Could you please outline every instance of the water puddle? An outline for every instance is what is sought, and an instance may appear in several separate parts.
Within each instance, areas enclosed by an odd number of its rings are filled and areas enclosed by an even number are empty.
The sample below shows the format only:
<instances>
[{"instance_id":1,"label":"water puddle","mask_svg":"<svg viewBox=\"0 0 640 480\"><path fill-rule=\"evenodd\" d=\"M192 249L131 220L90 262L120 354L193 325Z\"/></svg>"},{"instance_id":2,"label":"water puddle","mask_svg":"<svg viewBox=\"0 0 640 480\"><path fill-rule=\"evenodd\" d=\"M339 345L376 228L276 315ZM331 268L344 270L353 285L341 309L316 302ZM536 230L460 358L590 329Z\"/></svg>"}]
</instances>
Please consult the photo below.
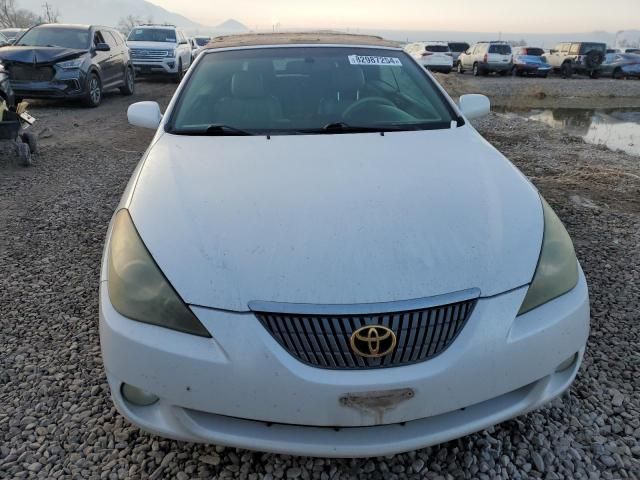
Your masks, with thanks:
<instances>
[{"instance_id":1,"label":"water puddle","mask_svg":"<svg viewBox=\"0 0 640 480\"><path fill-rule=\"evenodd\" d=\"M613 110L605 109L592 110L582 109L534 109L522 111L504 108L496 108L495 111L517 115L529 119L541 122L555 129L563 130L572 135L583 138L586 142L597 145L602 145L614 151L623 151L631 155L640 156L640 110L636 109L632 110L618 109Z\"/></svg>"}]
</instances>

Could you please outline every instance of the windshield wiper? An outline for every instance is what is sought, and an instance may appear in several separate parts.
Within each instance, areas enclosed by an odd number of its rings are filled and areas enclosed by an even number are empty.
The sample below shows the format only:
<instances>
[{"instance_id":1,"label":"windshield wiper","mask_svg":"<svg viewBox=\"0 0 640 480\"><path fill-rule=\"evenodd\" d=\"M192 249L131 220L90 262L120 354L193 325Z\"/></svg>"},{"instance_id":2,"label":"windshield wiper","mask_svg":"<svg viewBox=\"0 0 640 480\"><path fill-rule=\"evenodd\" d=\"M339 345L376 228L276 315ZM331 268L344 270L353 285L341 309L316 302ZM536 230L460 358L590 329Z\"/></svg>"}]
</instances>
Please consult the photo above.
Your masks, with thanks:
<instances>
[{"instance_id":1,"label":"windshield wiper","mask_svg":"<svg viewBox=\"0 0 640 480\"><path fill-rule=\"evenodd\" d=\"M350 125L344 122L333 122L335 123L330 123L320 128L306 129L299 130L299 132L304 133L333 134L331 133L360 133L381 132L400 131L404 129L393 126L386 125L382 126L366 126Z\"/></svg>"},{"instance_id":2,"label":"windshield wiper","mask_svg":"<svg viewBox=\"0 0 640 480\"><path fill-rule=\"evenodd\" d=\"M178 129L170 131L171 133L182 135L205 136L250 136L255 134L250 132L233 127L221 124L211 124L205 128L199 129L184 129L182 130Z\"/></svg>"}]
</instances>

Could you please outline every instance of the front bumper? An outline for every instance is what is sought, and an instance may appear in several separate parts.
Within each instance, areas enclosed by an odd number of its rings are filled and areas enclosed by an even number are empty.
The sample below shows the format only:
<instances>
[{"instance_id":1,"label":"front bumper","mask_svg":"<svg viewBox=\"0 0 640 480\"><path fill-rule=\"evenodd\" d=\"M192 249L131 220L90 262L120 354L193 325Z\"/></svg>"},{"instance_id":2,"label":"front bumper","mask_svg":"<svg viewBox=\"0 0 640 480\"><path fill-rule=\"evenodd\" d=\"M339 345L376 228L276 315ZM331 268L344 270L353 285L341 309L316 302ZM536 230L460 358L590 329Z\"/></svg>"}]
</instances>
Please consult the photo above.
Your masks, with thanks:
<instances>
[{"instance_id":1,"label":"front bumper","mask_svg":"<svg viewBox=\"0 0 640 480\"><path fill-rule=\"evenodd\" d=\"M536 75L543 75L547 74L551 71L551 67L539 67L534 65L516 64L513 66L520 72L525 74Z\"/></svg>"},{"instance_id":2,"label":"front bumper","mask_svg":"<svg viewBox=\"0 0 640 480\"><path fill-rule=\"evenodd\" d=\"M174 74L178 73L178 59L173 57L161 60L142 60L136 59L132 61L137 76L138 75L165 74Z\"/></svg>"},{"instance_id":3,"label":"front bumper","mask_svg":"<svg viewBox=\"0 0 640 480\"><path fill-rule=\"evenodd\" d=\"M569 387L579 369L589 330L589 308L586 282L581 271L579 285L569 293L522 316L515 317L527 291L526 287L491 298L481 299L464 329L450 348L437 357L419 364L366 371L324 370L301 364L281 347L252 314L237 314L193 307L194 312L214 337L208 340L129 320L116 313L109 301L106 282L101 284L100 307L100 333L104 363L114 402L119 411L133 423L150 432L180 440L224 444L230 446L291 454L345 457L378 456L416 449L459 437L527 412L558 396ZM376 392L410 388L415 395L390 409L374 411L342 405L339 399L347 393ZM161 399L152 406L142 407L131 404L120 395L123 381L155 394ZM573 363L561 372L555 372L560 364L575 356Z\"/></svg>"},{"instance_id":4,"label":"front bumper","mask_svg":"<svg viewBox=\"0 0 640 480\"><path fill-rule=\"evenodd\" d=\"M75 98L84 97L86 90L86 78L83 73L76 71L62 72L58 74L51 81L22 81L12 80L11 84L16 97L31 98Z\"/></svg>"}]
</instances>

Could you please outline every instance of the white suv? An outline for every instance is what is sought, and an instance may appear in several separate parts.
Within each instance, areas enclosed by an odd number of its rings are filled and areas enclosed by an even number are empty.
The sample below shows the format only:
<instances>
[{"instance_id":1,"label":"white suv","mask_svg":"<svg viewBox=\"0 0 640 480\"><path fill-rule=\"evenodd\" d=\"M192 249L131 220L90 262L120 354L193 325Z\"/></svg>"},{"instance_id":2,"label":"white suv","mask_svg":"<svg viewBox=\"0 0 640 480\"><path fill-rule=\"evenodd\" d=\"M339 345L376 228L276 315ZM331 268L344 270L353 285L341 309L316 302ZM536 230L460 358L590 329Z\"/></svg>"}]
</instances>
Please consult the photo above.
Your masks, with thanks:
<instances>
[{"instance_id":1,"label":"white suv","mask_svg":"<svg viewBox=\"0 0 640 480\"><path fill-rule=\"evenodd\" d=\"M488 73L495 72L501 75L505 75L511 71L513 64L513 58L511 46L505 42L494 41L492 42L478 42L468 50L459 56L457 64L457 69L459 73L463 73L469 68L475 76L481 75L487 75Z\"/></svg>"},{"instance_id":2,"label":"white suv","mask_svg":"<svg viewBox=\"0 0 640 480\"><path fill-rule=\"evenodd\" d=\"M453 69L453 56L447 42L416 42L407 45L404 50L424 67L430 70L448 74Z\"/></svg>"},{"instance_id":3,"label":"white suv","mask_svg":"<svg viewBox=\"0 0 640 480\"><path fill-rule=\"evenodd\" d=\"M131 52L131 57L137 76L161 73L171 75L179 82L190 66L192 60L191 47L184 33L172 25L142 25L133 29L128 36L127 45Z\"/></svg>"}]
</instances>

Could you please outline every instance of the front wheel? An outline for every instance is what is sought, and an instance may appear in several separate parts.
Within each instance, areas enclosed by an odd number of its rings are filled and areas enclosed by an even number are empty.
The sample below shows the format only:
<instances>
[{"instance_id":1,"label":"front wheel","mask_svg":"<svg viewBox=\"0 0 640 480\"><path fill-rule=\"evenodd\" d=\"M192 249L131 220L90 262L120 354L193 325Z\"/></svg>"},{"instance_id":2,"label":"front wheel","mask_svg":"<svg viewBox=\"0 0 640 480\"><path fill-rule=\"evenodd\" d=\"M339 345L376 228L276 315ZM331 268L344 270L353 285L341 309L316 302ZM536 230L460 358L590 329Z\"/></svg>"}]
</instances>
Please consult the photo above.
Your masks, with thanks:
<instances>
[{"instance_id":1,"label":"front wheel","mask_svg":"<svg viewBox=\"0 0 640 480\"><path fill-rule=\"evenodd\" d=\"M460 74L464 74L465 72L464 68L463 67L461 62L459 61L457 64L457 72Z\"/></svg>"},{"instance_id":2,"label":"front wheel","mask_svg":"<svg viewBox=\"0 0 640 480\"><path fill-rule=\"evenodd\" d=\"M21 139L23 143L28 145L29 149L32 154L36 154L38 150L37 137L31 132L23 132L20 136Z\"/></svg>"},{"instance_id":3,"label":"front wheel","mask_svg":"<svg viewBox=\"0 0 640 480\"><path fill-rule=\"evenodd\" d=\"M568 62L567 62L562 65L561 70L562 77L567 79L571 78L573 74L573 70L572 65Z\"/></svg>"},{"instance_id":4,"label":"front wheel","mask_svg":"<svg viewBox=\"0 0 640 480\"><path fill-rule=\"evenodd\" d=\"M135 76L132 67L127 67L125 72L124 85L119 89L122 95L129 96L133 95L135 92Z\"/></svg>"},{"instance_id":5,"label":"front wheel","mask_svg":"<svg viewBox=\"0 0 640 480\"><path fill-rule=\"evenodd\" d=\"M590 70L589 77L592 79L596 79L600 78L600 72L597 70L592 70L591 72Z\"/></svg>"},{"instance_id":6,"label":"front wheel","mask_svg":"<svg viewBox=\"0 0 640 480\"><path fill-rule=\"evenodd\" d=\"M174 77L174 81L179 84L182 81L184 73L183 68L182 60L180 60L178 66L178 70Z\"/></svg>"},{"instance_id":7,"label":"front wheel","mask_svg":"<svg viewBox=\"0 0 640 480\"><path fill-rule=\"evenodd\" d=\"M85 105L90 108L94 108L100 105L102 98L102 87L100 79L96 73L91 73L88 80L87 85L87 91L84 100Z\"/></svg>"},{"instance_id":8,"label":"front wheel","mask_svg":"<svg viewBox=\"0 0 640 480\"><path fill-rule=\"evenodd\" d=\"M474 76L478 76L480 75L480 71L479 67L477 63L476 62L473 66L473 74Z\"/></svg>"}]
</instances>

